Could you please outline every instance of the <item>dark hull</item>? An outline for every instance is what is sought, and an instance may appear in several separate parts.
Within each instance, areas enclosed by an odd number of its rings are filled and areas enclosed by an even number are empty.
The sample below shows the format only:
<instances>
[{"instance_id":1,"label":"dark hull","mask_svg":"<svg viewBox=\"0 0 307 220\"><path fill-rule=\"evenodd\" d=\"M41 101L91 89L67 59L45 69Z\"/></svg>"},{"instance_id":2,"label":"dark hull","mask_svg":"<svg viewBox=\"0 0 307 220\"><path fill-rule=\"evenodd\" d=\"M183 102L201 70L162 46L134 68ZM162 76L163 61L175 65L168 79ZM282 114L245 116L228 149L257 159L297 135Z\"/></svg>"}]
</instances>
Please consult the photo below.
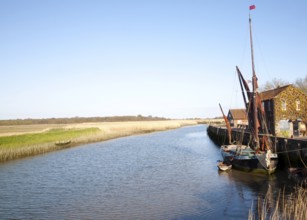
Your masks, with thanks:
<instances>
[{"instance_id":1,"label":"dark hull","mask_svg":"<svg viewBox=\"0 0 307 220\"><path fill-rule=\"evenodd\" d=\"M279 168L300 167L304 167L304 164L307 164L307 139L291 139L279 137L272 137L273 145L274 147L274 151L278 153L278 159L279 157L278 166ZM210 125L207 130L208 135L216 144L220 146L227 142L228 142L227 135L227 129L214 126ZM250 140L250 132L244 132L243 135L243 144L248 144ZM234 139L238 139L242 137L242 133L238 130L232 130L232 136ZM260 134L259 136L260 140L262 137Z\"/></svg>"},{"instance_id":2,"label":"dark hull","mask_svg":"<svg viewBox=\"0 0 307 220\"><path fill-rule=\"evenodd\" d=\"M239 170L243 170L241 171L256 173L271 174L275 172L277 165L278 161L277 159L273 159L272 158L270 167L267 169L264 168L261 164L257 158L253 159L245 159L247 160L241 159L236 159L234 158L231 162L233 168Z\"/></svg>"}]
</instances>

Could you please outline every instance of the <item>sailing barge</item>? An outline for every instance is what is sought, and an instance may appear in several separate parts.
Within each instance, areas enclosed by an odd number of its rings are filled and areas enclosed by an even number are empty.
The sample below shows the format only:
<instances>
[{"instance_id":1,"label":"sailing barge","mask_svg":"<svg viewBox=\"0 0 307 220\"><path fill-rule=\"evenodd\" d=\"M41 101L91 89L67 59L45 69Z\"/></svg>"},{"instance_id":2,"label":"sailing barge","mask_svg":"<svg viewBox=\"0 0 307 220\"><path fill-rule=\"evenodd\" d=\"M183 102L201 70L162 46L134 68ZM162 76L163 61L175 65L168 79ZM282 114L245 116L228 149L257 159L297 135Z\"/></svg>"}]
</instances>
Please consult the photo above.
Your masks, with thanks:
<instances>
[{"instance_id":1,"label":"sailing barge","mask_svg":"<svg viewBox=\"0 0 307 220\"><path fill-rule=\"evenodd\" d=\"M272 152L272 142L270 139L270 135L266 123L265 112L261 104L261 99L258 90L258 81L255 70L252 31L252 25L251 14L249 14L250 43L251 49L252 71L252 90L250 89L248 84L238 67L236 67L246 111L250 131L252 139L250 145L243 145L242 143L234 144L231 141L231 130L230 125L222 109L221 104L220 107L227 127L228 133L229 145L221 145L221 152L224 162L231 163L234 168L250 172L258 172L270 174L276 171L278 160L277 154ZM262 145L260 145L259 132L263 133ZM256 9L254 5L250 7L250 10Z\"/></svg>"},{"instance_id":2,"label":"sailing barge","mask_svg":"<svg viewBox=\"0 0 307 220\"><path fill-rule=\"evenodd\" d=\"M305 167L307 164L307 139L290 138L271 136L273 152L278 153L278 168L282 169L294 167ZM224 143L229 143L228 132L227 128L223 127L219 127L215 125L209 125L207 129L207 133L211 140L220 146L226 144ZM241 144L248 145L252 137L250 131L242 128L240 129L231 129L231 136L233 140L240 140ZM263 135L260 132L259 137L260 141L260 145L262 145L261 140L263 139Z\"/></svg>"}]
</instances>

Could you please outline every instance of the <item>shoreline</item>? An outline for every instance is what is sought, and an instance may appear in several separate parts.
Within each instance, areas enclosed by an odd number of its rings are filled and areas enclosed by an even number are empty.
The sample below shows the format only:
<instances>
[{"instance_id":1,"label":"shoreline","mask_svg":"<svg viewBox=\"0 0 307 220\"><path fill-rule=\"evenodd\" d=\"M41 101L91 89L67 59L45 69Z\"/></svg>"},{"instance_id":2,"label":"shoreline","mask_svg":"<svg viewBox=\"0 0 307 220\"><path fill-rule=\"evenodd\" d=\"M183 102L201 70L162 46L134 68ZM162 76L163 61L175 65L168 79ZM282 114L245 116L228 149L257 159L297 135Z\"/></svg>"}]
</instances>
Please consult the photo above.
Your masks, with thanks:
<instances>
[{"instance_id":1,"label":"shoreline","mask_svg":"<svg viewBox=\"0 0 307 220\"><path fill-rule=\"evenodd\" d=\"M10 126L6 133L0 133L0 139L8 137L17 138L21 136L34 135L39 136L46 135L46 132L50 132L54 129L61 129L63 133L74 130L77 131L85 131L89 129L94 129L97 131L90 133L82 134L76 137L70 139L59 137L59 139L54 141L48 141L41 143L28 145L24 143L20 143L21 146L13 147L9 147L0 143L0 161L1 163L17 159L38 155L54 151L97 142L105 141L117 138L135 135L169 130L192 125L198 125L198 120L167 120L165 121L143 121L121 122L84 123L70 124L46 125L32 131L28 131L30 126L26 126L26 130L22 131L21 126ZM66 143L68 144L56 144L60 142ZM18 129L18 132L14 131Z\"/></svg>"}]
</instances>

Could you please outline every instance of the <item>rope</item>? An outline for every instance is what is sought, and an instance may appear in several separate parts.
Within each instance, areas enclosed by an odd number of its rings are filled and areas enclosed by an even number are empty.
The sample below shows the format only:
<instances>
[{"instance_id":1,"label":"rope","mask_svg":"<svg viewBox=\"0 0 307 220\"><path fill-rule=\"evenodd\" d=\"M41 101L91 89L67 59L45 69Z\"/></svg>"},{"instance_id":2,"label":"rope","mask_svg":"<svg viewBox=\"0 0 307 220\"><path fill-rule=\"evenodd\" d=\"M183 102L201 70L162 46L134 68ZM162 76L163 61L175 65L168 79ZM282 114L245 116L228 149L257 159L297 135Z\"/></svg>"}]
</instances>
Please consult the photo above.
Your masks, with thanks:
<instances>
[{"instance_id":1,"label":"rope","mask_svg":"<svg viewBox=\"0 0 307 220\"><path fill-rule=\"evenodd\" d=\"M287 149L287 145L285 142L285 147L287 151L284 153L288 153L285 155L287 155L288 163L289 163L289 167L293 167L291 165L291 162L289 158L288 152L292 152L292 151L288 151ZM294 151L296 150L292 150Z\"/></svg>"},{"instance_id":2,"label":"rope","mask_svg":"<svg viewBox=\"0 0 307 220\"><path fill-rule=\"evenodd\" d=\"M300 151L297 149L295 150L291 150L281 151L275 152L278 153L286 153L291 152Z\"/></svg>"},{"instance_id":3,"label":"rope","mask_svg":"<svg viewBox=\"0 0 307 220\"><path fill-rule=\"evenodd\" d=\"M249 146L252 140L252 135L250 133L248 144Z\"/></svg>"},{"instance_id":4,"label":"rope","mask_svg":"<svg viewBox=\"0 0 307 220\"><path fill-rule=\"evenodd\" d=\"M303 163L304 167L307 168L307 167L302 158L299 150L297 151L299 151L298 154L302 163Z\"/></svg>"}]
</instances>

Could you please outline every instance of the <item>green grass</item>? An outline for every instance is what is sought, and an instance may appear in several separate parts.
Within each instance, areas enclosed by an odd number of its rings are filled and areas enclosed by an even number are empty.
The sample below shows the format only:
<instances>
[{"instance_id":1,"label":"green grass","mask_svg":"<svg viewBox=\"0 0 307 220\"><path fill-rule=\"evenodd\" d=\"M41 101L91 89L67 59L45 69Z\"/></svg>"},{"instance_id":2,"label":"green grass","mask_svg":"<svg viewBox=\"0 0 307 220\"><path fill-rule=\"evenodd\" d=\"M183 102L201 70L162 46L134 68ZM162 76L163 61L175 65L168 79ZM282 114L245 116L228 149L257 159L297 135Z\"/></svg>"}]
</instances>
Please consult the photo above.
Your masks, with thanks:
<instances>
[{"instance_id":1,"label":"green grass","mask_svg":"<svg viewBox=\"0 0 307 220\"><path fill-rule=\"evenodd\" d=\"M65 148L72 147L79 145L102 141L125 136L165 130L177 128L184 126L197 124L197 122L193 120L171 120L167 121L155 121L117 122L95 123L82 123L70 125L71 129L67 126L63 127L61 124L45 125L10 126L0 127L0 154L0 162L47 153L53 151L60 150ZM65 144L68 140L70 144Z\"/></svg>"},{"instance_id":2,"label":"green grass","mask_svg":"<svg viewBox=\"0 0 307 220\"><path fill-rule=\"evenodd\" d=\"M53 129L46 132L41 133L29 134L17 135L0 137L0 149L7 148L17 148L25 146L34 145L38 145L46 143L53 143L57 141L71 140L75 138L78 138L82 136L94 134L99 132L101 130L98 128L87 128L83 129Z\"/></svg>"}]
</instances>

